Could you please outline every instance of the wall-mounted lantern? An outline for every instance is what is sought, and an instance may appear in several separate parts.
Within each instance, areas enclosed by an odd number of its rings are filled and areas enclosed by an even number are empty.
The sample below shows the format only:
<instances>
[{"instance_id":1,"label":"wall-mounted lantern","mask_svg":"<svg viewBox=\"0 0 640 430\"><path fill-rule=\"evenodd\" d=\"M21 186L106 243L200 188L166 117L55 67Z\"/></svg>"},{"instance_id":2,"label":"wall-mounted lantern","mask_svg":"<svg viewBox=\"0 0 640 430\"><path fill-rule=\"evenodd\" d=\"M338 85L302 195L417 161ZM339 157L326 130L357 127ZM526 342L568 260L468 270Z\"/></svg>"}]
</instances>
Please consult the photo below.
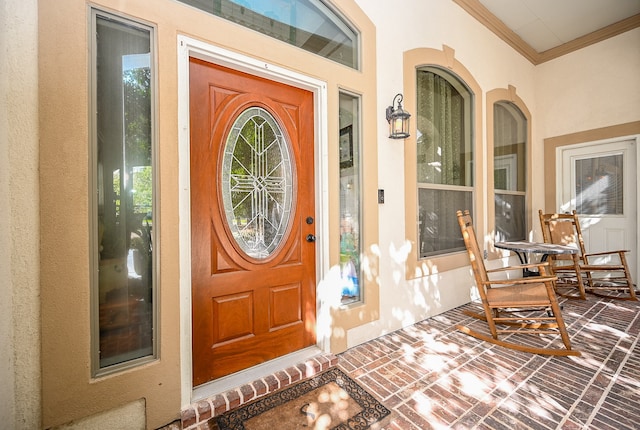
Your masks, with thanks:
<instances>
[{"instance_id":1,"label":"wall-mounted lantern","mask_svg":"<svg viewBox=\"0 0 640 430\"><path fill-rule=\"evenodd\" d=\"M409 131L410 114L402 108L403 95L399 93L394 98L391 106L387 107L386 112L386 118L389 124L389 138L396 139L403 139L410 136ZM397 108L393 108L397 101Z\"/></svg>"}]
</instances>

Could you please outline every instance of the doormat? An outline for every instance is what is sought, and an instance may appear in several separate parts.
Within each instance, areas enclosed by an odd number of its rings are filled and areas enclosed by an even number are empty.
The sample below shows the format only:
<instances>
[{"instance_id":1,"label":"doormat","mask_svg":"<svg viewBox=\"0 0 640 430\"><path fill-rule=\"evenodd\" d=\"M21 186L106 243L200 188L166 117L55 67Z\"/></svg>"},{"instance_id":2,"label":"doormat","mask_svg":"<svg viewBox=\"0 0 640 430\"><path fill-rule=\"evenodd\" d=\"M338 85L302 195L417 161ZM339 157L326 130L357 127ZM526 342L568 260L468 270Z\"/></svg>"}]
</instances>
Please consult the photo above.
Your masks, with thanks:
<instances>
[{"instance_id":1,"label":"doormat","mask_svg":"<svg viewBox=\"0 0 640 430\"><path fill-rule=\"evenodd\" d=\"M307 429L322 430L376 429L380 427L382 420L390 414L389 410L355 382L337 368L332 368L324 373L246 405L238 409L230 411L214 419L219 430L265 430L288 429Z\"/></svg>"}]
</instances>

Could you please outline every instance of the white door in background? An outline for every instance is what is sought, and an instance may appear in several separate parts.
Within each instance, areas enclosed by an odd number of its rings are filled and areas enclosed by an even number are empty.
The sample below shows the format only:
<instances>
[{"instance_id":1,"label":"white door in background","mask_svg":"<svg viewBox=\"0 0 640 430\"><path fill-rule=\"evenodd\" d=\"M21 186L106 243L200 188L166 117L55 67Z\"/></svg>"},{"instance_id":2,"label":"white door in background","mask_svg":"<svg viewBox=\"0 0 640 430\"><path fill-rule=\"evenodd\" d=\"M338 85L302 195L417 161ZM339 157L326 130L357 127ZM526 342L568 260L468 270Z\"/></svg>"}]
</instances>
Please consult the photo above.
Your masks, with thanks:
<instances>
[{"instance_id":1,"label":"white door in background","mask_svg":"<svg viewBox=\"0 0 640 430\"><path fill-rule=\"evenodd\" d=\"M578 212L587 252L593 252L624 249L630 250L626 257L634 282L638 280L638 265L637 170L637 161L636 146L638 136L568 146L558 149L562 154L557 157L559 163L557 177L561 178L556 195L561 199L558 203L561 212L571 212L574 208Z\"/></svg>"}]
</instances>

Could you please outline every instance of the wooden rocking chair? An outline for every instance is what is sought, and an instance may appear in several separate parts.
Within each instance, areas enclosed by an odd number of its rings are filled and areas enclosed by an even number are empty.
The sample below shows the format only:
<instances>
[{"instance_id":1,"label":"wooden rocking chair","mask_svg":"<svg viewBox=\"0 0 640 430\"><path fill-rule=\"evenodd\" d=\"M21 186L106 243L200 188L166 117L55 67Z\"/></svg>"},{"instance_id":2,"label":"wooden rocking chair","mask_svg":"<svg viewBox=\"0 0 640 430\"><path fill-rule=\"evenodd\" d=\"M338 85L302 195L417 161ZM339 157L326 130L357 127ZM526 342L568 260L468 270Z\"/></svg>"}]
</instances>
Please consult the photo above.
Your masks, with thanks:
<instances>
[{"instance_id":1,"label":"wooden rocking chair","mask_svg":"<svg viewBox=\"0 0 640 430\"><path fill-rule=\"evenodd\" d=\"M548 262L506 267L487 271L483 261L483 255L478 244L469 212L457 211L458 220L484 310L484 315L466 311L465 314L487 322L491 336L473 330L465 326L457 325L457 329L476 338L508 348L536 354L568 356L580 356L580 351L572 350L568 335L554 289L555 276L548 276ZM559 334L566 349L558 348L535 347L529 344L511 342L498 339L498 335L509 335L511 334ZM529 267L536 267L542 276L511 279L505 279L507 272L520 271ZM502 279L490 279L489 274L503 273Z\"/></svg>"},{"instance_id":2,"label":"wooden rocking chair","mask_svg":"<svg viewBox=\"0 0 640 430\"><path fill-rule=\"evenodd\" d=\"M625 300L637 300L635 289L625 257L628 250L620 250L591 253L586 252L577 212L575 210L570 214L543 214L542 210L538 210L545 243L549 243L575 246L580 253L570 256L556 255L551 258L551 268L558 279L556 286L558 293L567 297L585 299L585 291L601 297L606 297ZM614 262L605 264L597 264L596 259L605 259ZM577 295L570 292L572 288L577 291ZM620 297L619 293L628 293Z\"/></svg>"}]
</instances>

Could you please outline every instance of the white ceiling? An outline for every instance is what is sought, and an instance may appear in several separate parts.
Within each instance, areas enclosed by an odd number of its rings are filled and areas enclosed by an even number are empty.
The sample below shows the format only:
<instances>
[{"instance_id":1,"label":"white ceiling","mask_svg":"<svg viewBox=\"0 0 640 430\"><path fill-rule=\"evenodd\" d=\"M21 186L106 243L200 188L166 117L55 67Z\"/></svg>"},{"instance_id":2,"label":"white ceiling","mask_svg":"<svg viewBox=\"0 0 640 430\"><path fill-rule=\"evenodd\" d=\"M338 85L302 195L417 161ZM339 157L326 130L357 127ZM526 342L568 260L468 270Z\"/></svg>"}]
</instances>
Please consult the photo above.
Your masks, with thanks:
<instances>
[{"instance_id":1,"label":"white ceiling","mask_svg":"<svg viewBox=\"0 0 640 430\"><path fill-rule=\"evenodd\" d=\"M640 0L479 0L487 9L535 50L539 53L563 44L632 16L640 13Z\"/></svg>"}]
</instances>

